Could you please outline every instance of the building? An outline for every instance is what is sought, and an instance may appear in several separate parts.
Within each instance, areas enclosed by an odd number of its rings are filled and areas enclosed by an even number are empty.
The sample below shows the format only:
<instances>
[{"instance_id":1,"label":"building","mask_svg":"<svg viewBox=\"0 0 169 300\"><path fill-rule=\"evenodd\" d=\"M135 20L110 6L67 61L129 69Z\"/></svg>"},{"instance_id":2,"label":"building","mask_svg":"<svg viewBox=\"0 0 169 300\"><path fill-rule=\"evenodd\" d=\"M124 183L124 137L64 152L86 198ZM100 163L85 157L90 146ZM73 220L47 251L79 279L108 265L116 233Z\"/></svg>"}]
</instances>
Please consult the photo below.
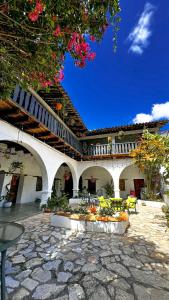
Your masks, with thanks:
<instances>
[{"instance_id":1,"label":"building","mask_svg":"<svg viewBox=\"0 0 169 300\"><path fill-rule=\"evenodd\" d=\"M67 94L61 86L55 88L51 88L49 92L45 91L39 91L37 95L31 88L28 93L17 85L10 99L0 100L0 196L10 194L13 203L26 203L34 201L36 199L40 199L44 204L51 195L52 189L56 190L58 194L64 191L71 197L77 195L78 191L86 187L90 193L94 194L99 193L104 193L104 186L108 183L113 184L115 197L125 197L133 191L140 198L141 189L145 186L145 177L133 163L133 161L129 156L129 152L137 147L137 143L144 129L147 128L151 132L159 132L160 128L168 122L166 121L160 121L106 128L89 131L86 127Z\"/></svg>"}]
</instances>

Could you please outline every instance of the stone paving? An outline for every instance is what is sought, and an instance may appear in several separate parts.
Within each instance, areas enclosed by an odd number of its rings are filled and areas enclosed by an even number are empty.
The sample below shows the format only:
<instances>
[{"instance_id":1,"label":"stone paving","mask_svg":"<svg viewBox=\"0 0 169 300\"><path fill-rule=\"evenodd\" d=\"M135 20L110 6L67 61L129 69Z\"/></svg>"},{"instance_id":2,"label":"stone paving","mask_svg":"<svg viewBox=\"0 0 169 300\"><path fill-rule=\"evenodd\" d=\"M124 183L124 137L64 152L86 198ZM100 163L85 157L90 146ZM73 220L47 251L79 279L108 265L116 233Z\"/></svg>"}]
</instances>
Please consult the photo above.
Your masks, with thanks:
<instances>
[{"instance_id":1,"label":"stone paving","mask_svg":"<svg viewBox=\"0 0 169 300\"><path fill-rule=\"evenodd\" d=\"M50 226L49 215L45 214L37 215L22 221L26 230L22 238L19 243L8 251L8 257L6 265L6 284L10 300L46 299L57 300L76 300L80 299L99 300L108 300L112 299L119 300L169 300L169 231L166 230L166 223L160 209L139 206L139 214L131 214L130 219L131 225L124 237L110 234L90 233L74 233L69 230L55 228Z\"/></svg>"}]
</instances>

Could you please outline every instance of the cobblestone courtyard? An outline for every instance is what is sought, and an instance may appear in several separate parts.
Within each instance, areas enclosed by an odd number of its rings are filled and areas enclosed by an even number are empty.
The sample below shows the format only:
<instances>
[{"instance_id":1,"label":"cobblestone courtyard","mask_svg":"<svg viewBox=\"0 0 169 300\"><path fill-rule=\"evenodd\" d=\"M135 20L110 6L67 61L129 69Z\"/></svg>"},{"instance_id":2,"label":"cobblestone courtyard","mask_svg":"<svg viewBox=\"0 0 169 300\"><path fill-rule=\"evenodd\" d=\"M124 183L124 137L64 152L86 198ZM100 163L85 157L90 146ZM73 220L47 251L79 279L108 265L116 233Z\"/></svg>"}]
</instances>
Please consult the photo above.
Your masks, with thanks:
<instances>
[{"instance_id":1,"label":"cobblestone courtyard","mask_svg":"<svg viewBox=\"0 0 169 300\"><path fill-rule=\"evenodd\" d=\"M47 214L41 214L27 219L22 222L26 230L23 237L17 245L8 251L8 257L6 267L6 283L8 288L9 298L13 300L41 299L76 300L81 299L100 300L98 299L107 300L111 299L120 300L131 300L135 299L142 300L169 300L169 231L166 231L166 224L160 209L144 207L140 206L137 215L133 214L129 217L131 225L127 233L123 236L118 236L107 234L79 233L75 234L68 230L54 228L50 226L49 217Z\"/></svg>"}]
</instances>

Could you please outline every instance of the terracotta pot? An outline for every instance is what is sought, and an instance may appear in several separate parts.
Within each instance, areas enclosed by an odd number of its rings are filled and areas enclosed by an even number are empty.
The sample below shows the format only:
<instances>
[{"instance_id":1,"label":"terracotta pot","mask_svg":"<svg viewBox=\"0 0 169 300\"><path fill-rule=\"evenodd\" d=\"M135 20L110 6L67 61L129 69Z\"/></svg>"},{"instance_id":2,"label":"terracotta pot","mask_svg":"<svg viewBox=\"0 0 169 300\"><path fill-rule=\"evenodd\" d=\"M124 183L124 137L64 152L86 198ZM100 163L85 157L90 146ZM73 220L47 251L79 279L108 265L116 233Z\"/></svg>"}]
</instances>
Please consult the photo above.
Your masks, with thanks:
<instances>
[{"instance_id":1,"label":"terracotta pot","mask_svg":"<svg viewBox=\"0 0 169 300\"><path fill-rule=\"evenodd\" d=\"M55 105L56 110L59 111L61 110L63 106L62 103L58 103L58 101Z\"/></svg>"},{"instance_id":2,"label":"terracotta pot","mask_svg":"<svg viewBox=\"0 0 169 300\"><path fill-rule=\"evenodd\" d=\"M47 208L45 208L44 211L44 213L51 213L51 209Z\"/></svg>"}]
</instances>

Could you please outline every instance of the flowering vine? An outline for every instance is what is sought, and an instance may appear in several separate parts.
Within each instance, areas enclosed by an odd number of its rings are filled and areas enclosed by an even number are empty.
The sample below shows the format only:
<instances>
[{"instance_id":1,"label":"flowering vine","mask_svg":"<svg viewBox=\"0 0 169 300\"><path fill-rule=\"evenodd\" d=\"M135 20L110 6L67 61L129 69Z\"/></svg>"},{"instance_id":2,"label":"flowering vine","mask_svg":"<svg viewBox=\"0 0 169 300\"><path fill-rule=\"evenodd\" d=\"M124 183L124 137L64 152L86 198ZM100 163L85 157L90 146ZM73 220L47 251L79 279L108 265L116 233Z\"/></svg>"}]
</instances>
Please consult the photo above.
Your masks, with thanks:
<instances>
[{"instance_id":1,"label":"flowering vine","mask_svg":"<svg viewBox=\"0 0 169 300\"><path fill-rule=\"evenodd\" d=\"M119 0L90 1L44 0L27 0L23 1L17 0L11 0L7 3L0 4L0 20L1 24L0 39L0 68L1 72L0 93L4 95L9 93L17 83L25 87L30 85L36 89L49 87L54 84L57 84L64 79L63 69L65 54L69 53L77 66L81 68L85 67L88 61L93 61L97 55L92 49L91 43L101 40L105 30L109 25L113 25L115 32L117 32L119 19L117 15L119 11Z\"/></svg>"}]
</instances>

